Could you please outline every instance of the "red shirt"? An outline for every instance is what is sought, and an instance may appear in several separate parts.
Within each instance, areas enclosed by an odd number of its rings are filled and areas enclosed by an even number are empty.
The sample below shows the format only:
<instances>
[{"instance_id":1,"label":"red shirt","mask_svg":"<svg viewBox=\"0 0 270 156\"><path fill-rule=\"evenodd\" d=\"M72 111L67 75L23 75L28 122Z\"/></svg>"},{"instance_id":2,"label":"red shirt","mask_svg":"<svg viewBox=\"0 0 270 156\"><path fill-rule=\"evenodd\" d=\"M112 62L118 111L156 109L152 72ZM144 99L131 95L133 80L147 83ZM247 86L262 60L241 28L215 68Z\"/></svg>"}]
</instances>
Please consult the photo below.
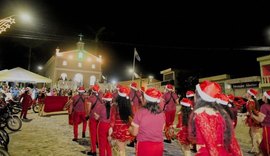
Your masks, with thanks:
<instances>
[{"instance_id":1,"label":"red shirt","mask_svg":"<svg viewBox=\"0 0 270 156\"><path fill-rule=\"evenodd\" d=\"M98 110L102 108L99 106L103 104L102 101L102 94L99 94L98 96L100 100L97 100L97 97L94 95L89 96L89 102L91 102L91 108L89 116L90 118L94 118L94 114L95 112L99 112L101 110ZM94 108L93 107L94 103L95 104L96 101L96 104Z\"/></svg>"},{"instance_id":2,"label":"red shirt","mask_svg":"<svg viewBox=\"0 0 270 156\"><path fill-rule=\"evenodd\" d=\"M72 97L73 105L73 110L77 112L85 112L84 104L84 100L83 102L84 99L84 97L82 94L81 97L83 99L79 99L80 97L80 95L76 95Z\"/></svg>"},{"instance_id":3,"label":"red shirt","mask_svg":"<svg viewBox=\"0 0 270 156\"><path fill-rule=\"evenodd\" d=\"M110 122L110 114L107 120L106 104L105 103L100 105L99 106L99 107L96 111L96 112L99 116L99 119L97 119L101 122L111 123ZM110 112L111 114L111 111Z\"/></svg>"},{"instance_id":4,"label":"red shirt","mask_svg":"<svg viewBox=\"0 0 270 156\"><path fill-rule=\"evenodd\" d=\"M28 107L32 104L32 100L31 96L25 93L24 92L21 96L19 101L21 101L22 97L23 98L22 102L22 106L27 107Z\"/></svg>"},{"instance_id":5,"label":"red shirt","mask_svg":"<svg viewBox=\"0 0 270 156\"><path fill-rule=\"evenodd\" d=\"M265 115L266 115L262 123L261 122L262 126L265 126L270 127L270 104L263 104L260 109L260 112L264 114Z\"/></svg>"},{"instance_id":6,"label":"red shirt","mask_svg":"<svg viewBox=\"0 0 270 156\"><path fill-rule=\"evenodd\" d=\"M135 125L139 126L139 131L137 137L137 141L144 141L159 142L163 142L163 128L165 124L165 116L163 112L159 114L153 114L148 110L144 108L143 108L139 110L138 111L135 115L133 122Z\"/></svg>"},{"instance_id":7,"label":"red shirt","mask_svg":"<svg viewBox=\"0 0 270 156\"><path fill-rule=\"evenodd\" d=\"M164 92L163 97L165 104L164 103L165 109L163 110L168 111L172 111L176 110L176 102L178 98L177 94L173 92L169 92L171 91L165 93Z\"/></svg>"},{"instance_id":8,"label":"red shirt","mask_svg":"<svg viewBox=\"0 0 270 156\"><path fill-rule=\"evenodd\" d=\"M138 98L141 98L142 95L140 91L137 90L136 92L134 89L131 89L129 96L130 100L131 101L133 105L141 105L141 99ZM137 95L138 96L135 95L136 93Z\"/></svg>"}]
</instances>

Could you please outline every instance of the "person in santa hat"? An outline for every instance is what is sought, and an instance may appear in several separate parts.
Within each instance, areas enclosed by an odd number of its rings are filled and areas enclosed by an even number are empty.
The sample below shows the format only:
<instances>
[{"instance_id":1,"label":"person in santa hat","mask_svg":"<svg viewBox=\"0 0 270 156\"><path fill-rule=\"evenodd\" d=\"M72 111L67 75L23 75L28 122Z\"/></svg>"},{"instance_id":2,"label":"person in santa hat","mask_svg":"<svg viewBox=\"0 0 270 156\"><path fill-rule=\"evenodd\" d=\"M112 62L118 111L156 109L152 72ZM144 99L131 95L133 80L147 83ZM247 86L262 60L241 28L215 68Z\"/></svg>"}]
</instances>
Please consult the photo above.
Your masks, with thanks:
<instances>
[{"instance_id":1,"label":"person in santa hat","mask_svg":"<svg viewBox=\"0 0 270 156\"><path fill-rule=\"evenodd\" d=\"M95 115L97 111L98 112L101 107L102 103L103 104L102 100L103 94L101 93L99 85L95 84L96 85L92 86L92 92L90 96L88 98L86 103L87 105L87 114L86 119L88 120L89 118L89 123L90 143L90 148L91 150L86 154L91 155L96 155L97 141L97 130L98 120L95 119Z\"/></svg>"},{"instance_id":2,"label":"person in santa hat","mask_svg":"<svg viewBox=\"0 0 270 156\"><path fill-rule=\"evenodd\" d=\"M99 121L97 128L98 137L99 149L99 155L102 156L112 156L112 153L110 144L108 140L109 134L109 129L111 129L110 132L111 134L112 130L110 122L111 123L110 115L111 117L111 105L113 96L111 92L106 92L102 98L104 102L101 106L100 104L100 109L96 111L96 112L94 115L95 119Z\"/></svg>"},{"instance_id":3,"label":"person in santa hat","mask_svg":"<svg viewBox=\"0 0 270 156\"><path fill-rule=\"evenodd\" d=\"M235 128L237 125L238 108L236 107L234 101L235 103L234 98L235 98L233 94L230 94L228 95L229 101L228 105L230 110L233 114L232 118L233 122L233 127Z\"/></svg>"},{"instance_id":4,"label":"person in santa hat","mask_svg":"<svg viewBox=\"0 0 270 156\"><path fill-rule=\"evenodd\" d=\"M217 99L216 103L222 106L223 108L230 117L232 121L232 125L233 123L234 115L232 111L230 110L229 103L229 97L227 95L220 93L222 94L218 94L216 98Z\"/></svg>"},{"instance_id":5,"label":"person in santa hat","mask_svg":"<svg viewBox=\"0 0 270 156\"><path fill-rule=\"evenodd\" d=\"M148 88L144 93L144 97L143 102L144 104L142 108L136 113L134 118L131 124L130 130L131 134L132 134L137 137L136 154L138 156L162 156L163 154L164 147L163 138L163 131L165 124L165 116L164 112L160 109L159 104L160 101L162 96L161 92L155 88Z\"/></svg>"},{"instance_id":6,"label":"person in santa hat","mask_svg":"<svg viewBox=\"0 0 270 156\"><path fill-rule=\"evenodd\" d=\"M73 121L73 127L74 139L73 137L72 141L78 141L78 126L81 122L83 123L82 134L82 138L86 137L85 136L86 129L87 125L87 122L85 118L86 114L85 101L84 95L83 94L85 91L84 87L79 87L78 90L78 94L72 97L70 101L69 113L72 115Z\"/></svg>"},{"instance_id":7,"label":"person in santa hat","mask_svg":"<svg viewBox=\"0 0 270 156\"><path fill-rule=\"evenodd\" d=\"M120 86L118 93L118 97L112 107L111 112L111 126L113 131L111 134L111 138L116 141L116 144L119 150L117 154L118 155L123 156L127 155L125 153L125 148L126 144L134 139L134 135L133 137L128 130L128 129L130 125L130 121L133 115L132 113L131 104L129 98L129 89L126 87L122 86L121 88Z\"/></svg>"},{"instance_id":8,"label":"person in santa hat","mask_svg":"<svg viewBox=\"0 0 270 156\"><path fill-rule=\"evenodd\" d=\"M262 137L262 140L260 144L260 154L262 154L264 156L269 156L270 154L270 91L265 91L263 94L262 101L263 99L264 103L261 107L260 109L261 115L257 116L254 115L253 117L258 121L262 123L261 124L263 129Z\"/></svg>"},{"instance_id":9,"label":"person in santa hat","mask_svg":"<svg viewBox=\"0 0 270 156\"><path fill-rule=\"evenodd\" d=\"M243 154L237 141L235 136L230 117L222 107L216 103L218 94L221 94L221 88L219 84L214 82L207 81L203 81L202 83L196 85L195 100L195 105L194 112L190 114L189 127L188 126L189 133L189 137L191 140L196 139L197 152L198 151L196 155L205 156L218 156L216 155L225 156L233 155L236 156L242 156Z\"/></svg>"},{"instance_id":10,"label":"person in santa hat","mask_svg":"<svg viewBox=\"0 0 270 156\"><path fill-rule=\"evenodd\" d=\"M115 102L118 96L118 92L121 86L120 84L117 84L116 87L113 92L113 102Z\"/></svg>"},{"instance_id":11,"label":"person in santa hat","mask_svg":"<svg viewBox=\"0 0 270 156\"><path fill-rule=\"evenodd\" d=\"M176 136L182 148L181 148L185 156L189 156L191 155L190 151L190 147L191 143L188 138L188 125L189 117L193 109L193 102L187 98L183 98L180 103L181 104L181 108L179 116L179 123L178 128L180 129Z\"/></svg>"},{"instance_id":12,"label":"person in santa hat","mask_svg":"<svg viewBox=\"0 0 270 156\"><path fill-rule=\"evenodd\" d=\"M30 96L31 92L30 94L30 88L28 87L26 87L23 94L20 96L19 101L21 101L22 106L22 110L21 113L20 118L27 119L27 112L29 107L31 106L32 102L32 97Z\"/></svg>"},{"instance_id":13,"label":"person in santa hat","mask_svg":"<svg viewBox=\"0 0 270 156\"><path fill-rule=\"evenodd\" d=\"M165 92L162 97L163 98L165 103L163 109L163 110L165 113L166 117L166 121L165 132L166 140L163 140L167 143L171 143L171 139L172 139L174 134L171 132L175 131L173 129L173 125L175 117L176 111L176 105L179 104L179 99L176 93L174 92L173 85L169 84L168 83L165 87Z\"/></svg>"},{"instance_id":14,"label":"person in santa hat","mask_svg":"<svg viewBox=\"0 0 270 156\"><path fill-rule=\"evenodd\" d=\"M253 115L258 116L259 111L260 109L259 104L256 98L256 96L258 93L258 91L252 88L250 89L248 89L247 92L246 96L248 100L246 104L247 114L246 120L245 122L246 124L249 128L249 132L252 144L252 147L250 151L247 152L250 153L254 154L259 153L259 145L261 141L261 136L259 131L261 127L261 124L255 120L254 119L252 116Z\"/></svg>"}]
</instances>

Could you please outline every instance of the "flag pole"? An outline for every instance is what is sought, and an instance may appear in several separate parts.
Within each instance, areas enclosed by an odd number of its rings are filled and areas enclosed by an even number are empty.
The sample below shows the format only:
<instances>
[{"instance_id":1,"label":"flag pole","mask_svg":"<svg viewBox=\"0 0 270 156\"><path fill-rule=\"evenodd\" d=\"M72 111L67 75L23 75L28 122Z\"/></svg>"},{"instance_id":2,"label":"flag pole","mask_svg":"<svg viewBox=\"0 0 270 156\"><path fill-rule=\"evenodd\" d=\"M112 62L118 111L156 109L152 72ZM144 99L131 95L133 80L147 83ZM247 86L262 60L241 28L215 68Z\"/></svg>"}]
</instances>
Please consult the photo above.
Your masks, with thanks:
<instances>
[{"instance_id":1,"label":"flag pole","mask_svg":"<svg viewBox=\"0 0 270 156\"><path fill-rule=\"evenodd\" d=\"M133 63L133 67L132 71L133 69L132 74L132 81L134 81L134 77L135 69L135 54L136 48L134 48L134 52Z\"/></svg>"}]
</instances>

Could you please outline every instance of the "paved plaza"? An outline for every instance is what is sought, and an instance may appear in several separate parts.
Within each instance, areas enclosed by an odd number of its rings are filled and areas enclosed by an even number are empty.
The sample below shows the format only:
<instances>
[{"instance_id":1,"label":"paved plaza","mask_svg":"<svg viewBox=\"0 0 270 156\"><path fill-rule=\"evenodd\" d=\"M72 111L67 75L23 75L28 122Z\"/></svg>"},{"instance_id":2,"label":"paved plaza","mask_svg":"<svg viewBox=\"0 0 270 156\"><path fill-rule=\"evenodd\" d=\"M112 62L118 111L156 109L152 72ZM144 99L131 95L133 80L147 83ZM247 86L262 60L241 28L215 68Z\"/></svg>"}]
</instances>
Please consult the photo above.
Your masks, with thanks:
<instances>
[{"instance_id":1,"label":"paved plaza","mask_svg":"<svg viewBox=\"0 0 270 156\"><path fill-rule=\"evenodd\" d=\"M11 140L9 146L9 152L11 156L83 156L89 149L89 138L79 139L79 143L71 141L73 137L73 130L72 126L68 125L68 115L66 114L41 117L29 110L29 114L28 118L32 120L23 122L23 126L21 131L15 132L9 132ZM250 154L247 153L249 145L248 128L243 125L242 118L239 118L239 123L236 130L237 136L240 143L245 156ZM176 141L172 142L174 143L169 144L165 143L164 156L173 156L177 155L179 156L183 155ZM127 147L127 156L134 156L135 152L134 148ZM89 136L88 128L87 130L87 136ZM81 130L79 134L81 134ZM82 126L78 127L81 128Z\"/></svg>"}]
</instances>

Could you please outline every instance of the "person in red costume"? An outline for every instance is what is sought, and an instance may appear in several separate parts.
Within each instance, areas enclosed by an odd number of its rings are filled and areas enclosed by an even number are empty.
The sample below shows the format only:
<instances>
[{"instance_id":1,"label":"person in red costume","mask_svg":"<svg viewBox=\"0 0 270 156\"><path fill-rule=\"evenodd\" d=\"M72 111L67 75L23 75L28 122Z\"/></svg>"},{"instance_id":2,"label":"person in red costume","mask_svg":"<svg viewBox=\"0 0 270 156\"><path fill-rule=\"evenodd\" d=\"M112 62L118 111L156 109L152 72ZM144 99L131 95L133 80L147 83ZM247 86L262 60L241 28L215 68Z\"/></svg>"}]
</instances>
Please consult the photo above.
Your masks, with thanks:
<instances>
[{"instance_id":1,"label":"person in red costume","mask_svg":"<svg viewBox=\"0 0 270 156\"><path fill-rule=\"evenodd\" d=\"M235 105L234 100L234 95L233 94L229 94L228 96L229 100L229 105L228 103L229 108L233 114L233 119L232 117L233 123L233 124L234 129L237 125L237 119L238 121L237 117L238 113L238 109Z\"/></svg>"},{"instance_id":2,"label":"person in red costume","mask_svg":"<svg viewBox=\"0 0 270 156\"><path fill-rule=\"evenodd\" d=\"M166 140L164 140L164 142L169 143L171 143L171 139L172 139L174 134L172 132L174 131L173 126L174 121L176 112L176 105L180 104L178 103L179 99L177 95L173 90L173 86L171 84L167 84L165 88L166 93L164 93L162 98L163 98L165 103L163 109L166 116L166 123L165 132Z\"/></svg>"},{"instance_id":3,"label":"person in red costume","mask_svg":"<svg viewBox=\"0 0 270 156\"><path fill-rule=\"evenodd\" d=\"M98 135L99 151L99 155L102 156L112 156L111 146L110 145L108 139L109 134L109 130L111 127L111 123L110 125L111 119L110 120L111 108L111 104L113 96L111 92L106 92L102 98L104 102L101 106L100 104L100 109L96 111L95 115L95 119L100 121L97 127Z\"/></svg>"},{"instance_id":4,"label":"person in red costume","mask_svg":"<svg viewBox=\"0 0 270 156\"><path fill-rule=\"evenodd\" d=\"M248 100L246 104L247 113L246 122L245 122L249 128L249 132L252 144L252 147L250 151L248 151L248 153L252 153L254 154L259 153L259 145L261 141L261 136L260 132L261 124L255 120L253 119L252 115L253 115L257 116L259 112L260 108L259 109L259 104L256 98L256 96L258 93L258 91L254 89L250 88L252 89L248 89L246 96Z\"/></svg>"},{"instance_id":5,"label":"person in red costume","mask_svg":"<svg viewBox=\"0 0 270 156\"><path fill-rule=\"evenodd\" d=\"M95 156L96 155L97 141L97 130L98 120L95 119L95 115L97 111L98 112L101 107L99 107L103 104L102 99L103 95L100 91L100 89L99 85L95 84L92 88L92 92L90 96L88 97L87 102L87 114L86 119L88 120L89 118L89 123L90 143L90 148L91 150L86 154L91 155Z\"/></svg>"},{"instance_id":6,"label":"person in red costume","mask_svg":"<svg viewBox=\"0 0 270 156\"><path fill-rule=\"evenodd\" d=\"M181 108L180 113L178 117L179 117L179 123L178 128L180 129L176 136L182 148L181 148L185 156L189 156L191 155L190 151L190 147L191 143L188 138L188 123L189 117L192 111L193 107L193 102L187 98L183 98L180 103L181 104Z\"/></svg>"},{"instance_id":7,"label":"person in red costume","mask_svg":"<svg viewBox=\"0 0 270 156\"><path fill-rule=\"evenodd\" d=\"M29 92L30 92L30 88L28 87L26 87L24 93L20 96L19 101L21 101L22 105L22 109L20 117L21 119L23 116L23 119L27 119L27 113L28 109L31 105L32 103L32 99Z\"/></svg>"},{"instance_id":8,"label":"person in red costume","mask_svg":"<svg viewBox=\"0 0 270 156\"><path fill-rule=\"evenodd\" d=\"M127 143L133 141L134 137L135 136L132 136L128 130L128 129L130 125L130 118L133 116L130 102L129 97L129 90L127 87L121 86L123 87L120 87L118 92L118 96L116 100L116 103L113 104L111 111L111 126L113 131L111 135L111 138L116 141L116 144L119 150L120 151L117 151L119 156L125 156L125 147Z\"/></svg>"},{"instance_id":9,"label":"person in red costume","mask_svg":"<svg viewBox=\"0 0 270 156\"><path fill-rule=\"evenodd\" d=\"M160 109L159 104L162 95L160 91L155 88L148 88L144 93L143 106L135 115L134 119L131 124L130 131L134 136L137 136L136 155L137 156L162 156L163 154L164 147L163 138L163 131L165 124L165 116L162 110Z\"/></svg>"},{"instance_id":10,"label":"person in red costume","mask_svg":"<svg viewBox=\"0 0 270 156\"><path fill-rule=\"evenodd\" d=\"M78 139L78 126L81 122L83 123L82 134L82 138L86 137L85 136L86 129L87 125L87 122L85 118L86 114L85 101L84 95L83 94L85 91L84 87L79 87L78 90L78 94L72 97L70 102L69 113L72 114L73 122L73 127L74 139L73 137L72 141L77 141Z\"/></svg>"},{"instance_id":11,"label":"person in red costume","mask_svg":"<svg viewBox=\"0 0 270 156\"><path fill-rule=\"evenodd\" d=\"M203 81L203 82L197 85L196 86L195 101L195 105L194 112L191 114L189 122L189 137L191 140L194 139L196 140L197 151L196 156L241 156L243 155L235 136L230 117L222 107L216 103L216 99L217 95L221 93L221 89L220 85L214 82L207 81Z\"/></svg>"}]
</instances>

